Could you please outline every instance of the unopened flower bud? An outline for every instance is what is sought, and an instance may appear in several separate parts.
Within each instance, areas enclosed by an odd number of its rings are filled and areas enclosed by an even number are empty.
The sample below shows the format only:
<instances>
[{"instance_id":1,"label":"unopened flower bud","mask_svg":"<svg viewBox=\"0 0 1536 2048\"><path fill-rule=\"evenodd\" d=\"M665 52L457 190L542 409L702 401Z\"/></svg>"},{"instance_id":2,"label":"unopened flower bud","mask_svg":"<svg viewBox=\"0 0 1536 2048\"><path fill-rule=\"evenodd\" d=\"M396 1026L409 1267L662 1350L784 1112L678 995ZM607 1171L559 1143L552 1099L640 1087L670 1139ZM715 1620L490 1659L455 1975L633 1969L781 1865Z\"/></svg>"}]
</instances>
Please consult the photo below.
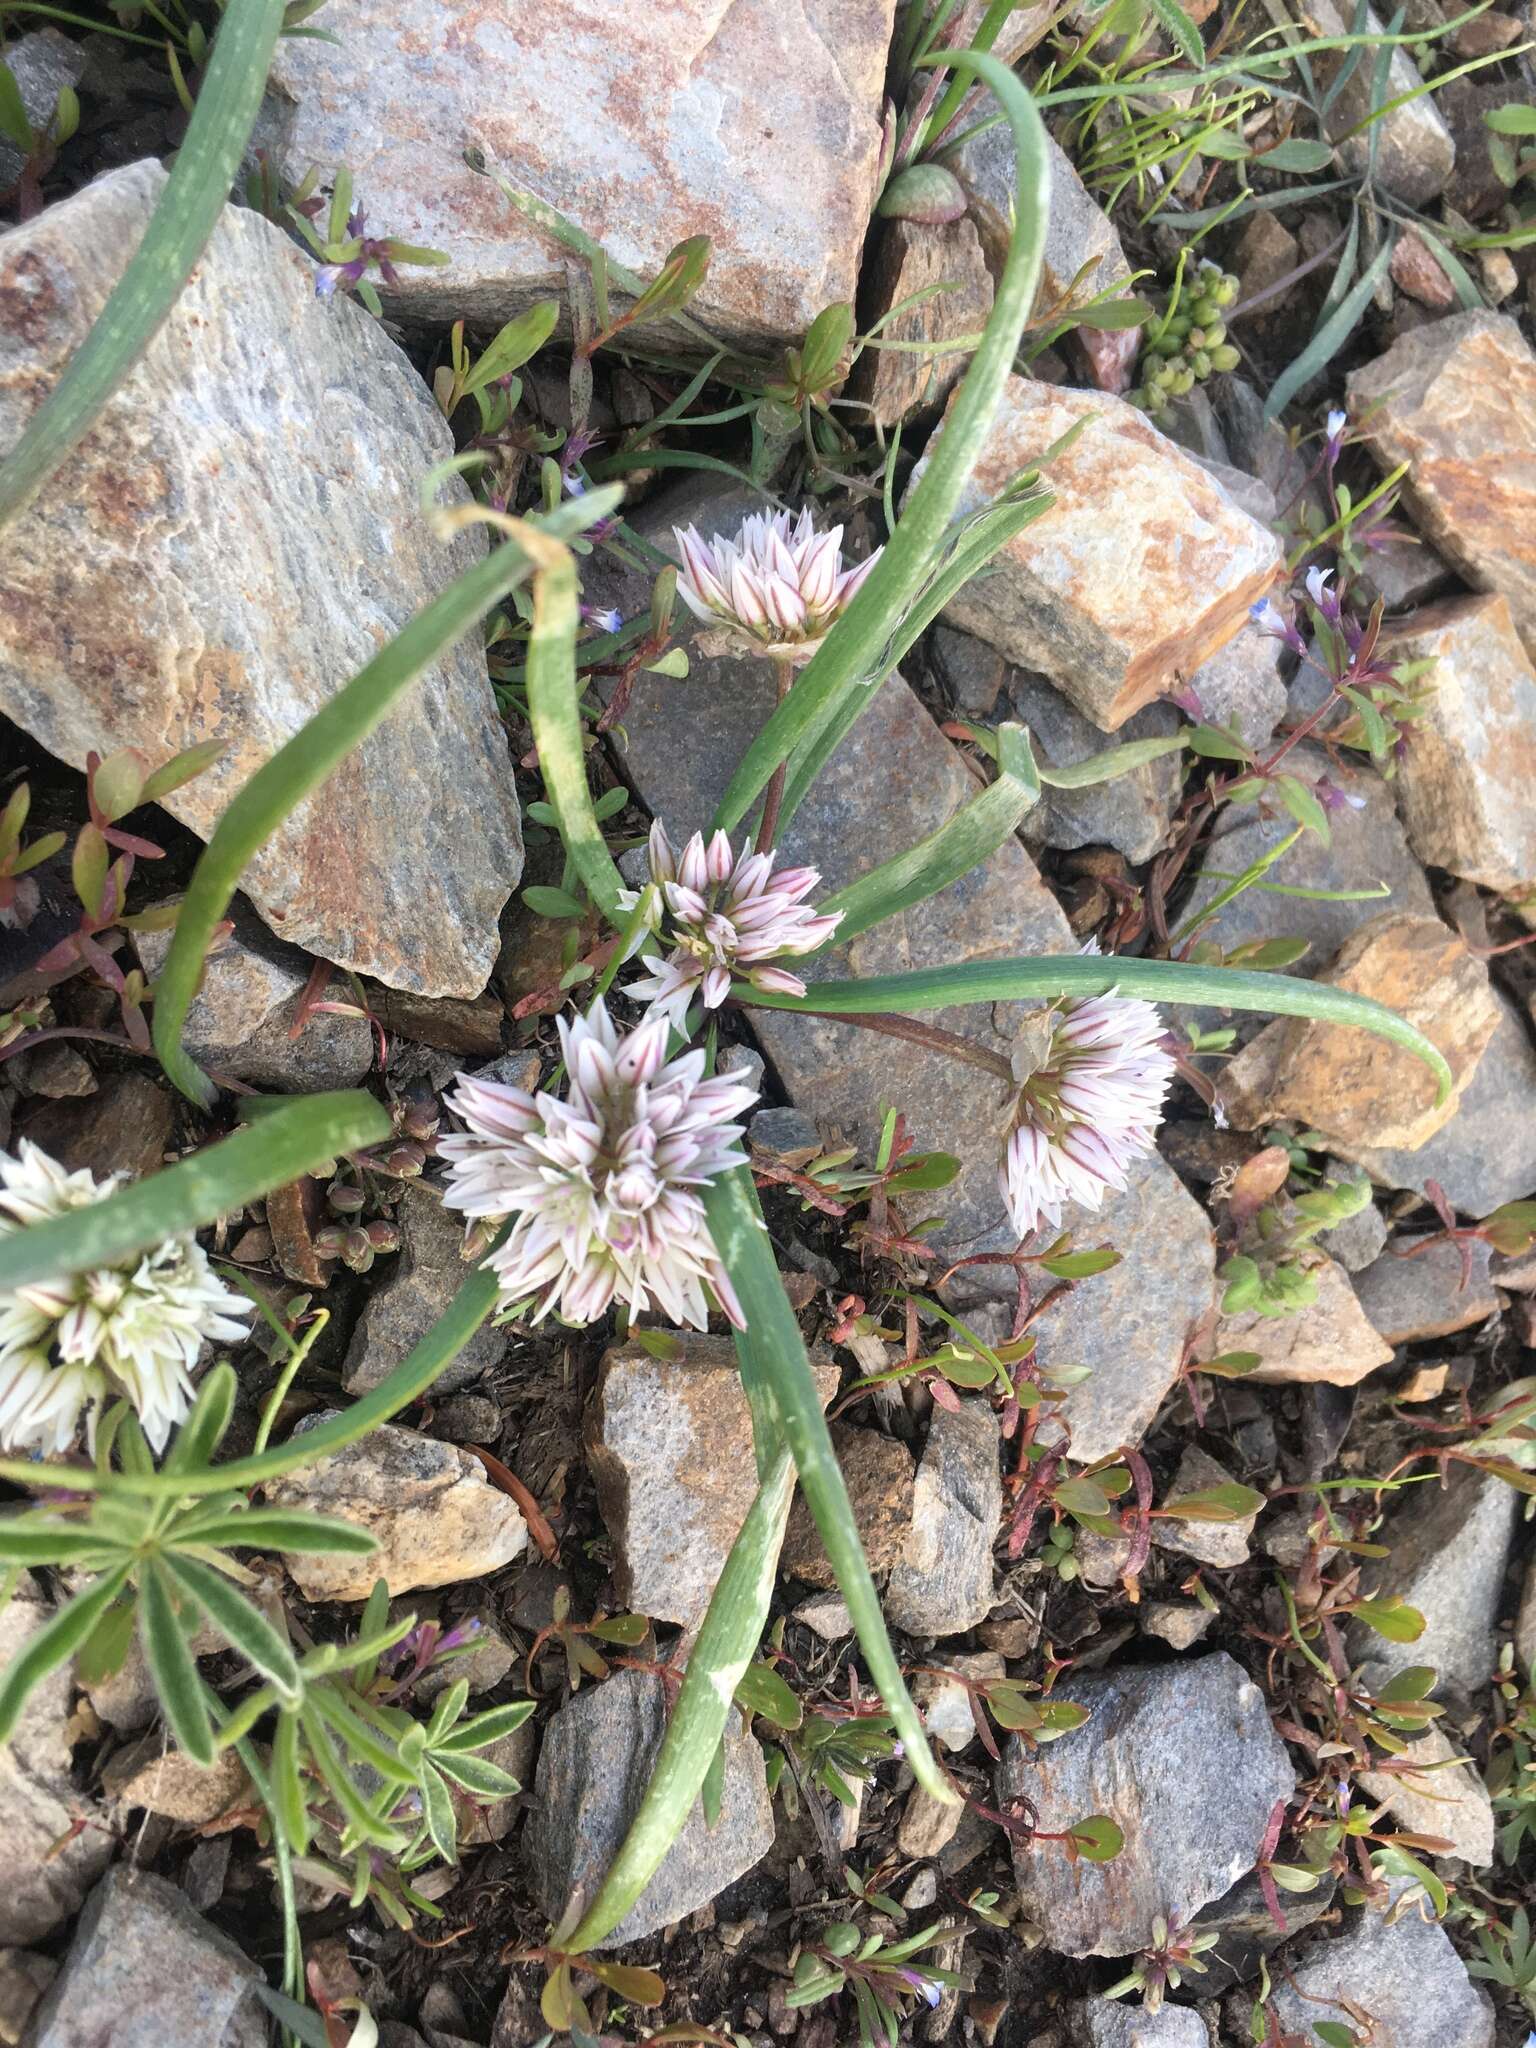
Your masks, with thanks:
<instances>
[{"instance_id":1,"label":"unopened flower bud","mask_svg":"<svg viewBox=\"0 0 1536 2048\"><path fill-rule=\"evenodd\" d=\"M1213 370L1223 373L1231 372L1239 366L1240 358L1238 350L1230 344L1225 343L1210 352Z\"/></svg>"},{"instance_id":2,"label":"unopened flower bud","mask_svg":"<svg viewBox=\"0 0 1536 2048\"><path fill-rule=\"evenodd\" d=\"M362 1228L352 1228L345 1232L341 1249L341 1257L350 1270L361 1274L369 1270L374 1260L374 1248L367 1230Z\"/></svg>"},{"instance_id":3,"label":"unopened flower bud","mask_svg":"<svg viewBox=\"0 0 1536 2048\"><path fill-rule=\"evenodd\" d=\"M364 1191L353 1183L334 1182L327 1190L327 1204L333 1212L340 1215L352 1215L363 1208L366 1198Z\"/></svg>"},{"instance_id":4,"label":"unopened flower bud","mask_svg":"<svg viewBox=\"0 0 1536 2048\"><path fill-rule=\"evenodd\" d=\"M402 1239L399 1227L389 1219L379 1218L371 1221L365 1226L366 1234L375 1253L393 1253L400 1249Z\"/></svg>"}]
</instances>

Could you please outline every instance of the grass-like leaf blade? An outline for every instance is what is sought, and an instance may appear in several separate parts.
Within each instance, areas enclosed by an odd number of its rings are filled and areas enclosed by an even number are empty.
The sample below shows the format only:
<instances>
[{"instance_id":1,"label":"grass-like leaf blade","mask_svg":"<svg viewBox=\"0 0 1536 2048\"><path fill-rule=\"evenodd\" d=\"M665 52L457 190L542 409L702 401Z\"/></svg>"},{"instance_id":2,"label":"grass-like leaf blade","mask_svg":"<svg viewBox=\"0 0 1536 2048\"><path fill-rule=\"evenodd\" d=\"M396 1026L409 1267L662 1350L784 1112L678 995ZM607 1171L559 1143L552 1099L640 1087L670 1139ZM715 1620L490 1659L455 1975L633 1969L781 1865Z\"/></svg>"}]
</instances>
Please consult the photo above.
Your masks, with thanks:
<instances>
[{"instance_id":1,"label":"grass-like leaf blade","mask_svg":"<svg viewBox=\"0 0 1536 2048\"><path fill-rule=\"evenodd\" d=\"M217 1760L213 1731L195 1661L175 1610L170 1581L162 1564L152 1558L142 1566L140 1577L139 1632L146 1663L168 1726L178 1748L194 1762L208 1768Z\"/></svg>"},{"instance_id":2,"label":"grass-like leaf blade","mask_svg":"<svg viewBox=\"0 0 1536 2048\"><path fill-rule=\"evenodd\" d=\"M389 1116L379 1103L363 1091L339 1091L294 1100L219 1142L98 1202L0 1238L0 1291L122 1262L174 1236L199 1229L301 1176L326 1160L386 1139L393 1133ZM180 1481L167 1474L167 1491L176 1491Z\"/></svg>"},{"instance_id":3,"label":"grass-like leaf blade","mask_svg":"<svg viewBox=\"0 0 1536 2048\"><path fill-rule=\"evenodd\" d=\"M165 1567L181 1591L202 1611L235 1650L290 1703L296 1703L304 1689L299 1667L292 1649L269 1620L218 1571L197 1558L171 1552L165 1558Z\"/></svg>"},{"instance_id":4,"label":"grass-like leaf blade","mask_svg":"<svg viewBox=\"0 0 1536 2048\"><path fill-rule=\"evenodd\" d=\"M55 1669L80 1649L129 1578L130 1567L125 1563L95 1582L89 1589L68 1602L44 1624L6 1668L0 1683L0 1744L6 1743L14 1732L31 1692Z\"/></svg>"}]
</instances>

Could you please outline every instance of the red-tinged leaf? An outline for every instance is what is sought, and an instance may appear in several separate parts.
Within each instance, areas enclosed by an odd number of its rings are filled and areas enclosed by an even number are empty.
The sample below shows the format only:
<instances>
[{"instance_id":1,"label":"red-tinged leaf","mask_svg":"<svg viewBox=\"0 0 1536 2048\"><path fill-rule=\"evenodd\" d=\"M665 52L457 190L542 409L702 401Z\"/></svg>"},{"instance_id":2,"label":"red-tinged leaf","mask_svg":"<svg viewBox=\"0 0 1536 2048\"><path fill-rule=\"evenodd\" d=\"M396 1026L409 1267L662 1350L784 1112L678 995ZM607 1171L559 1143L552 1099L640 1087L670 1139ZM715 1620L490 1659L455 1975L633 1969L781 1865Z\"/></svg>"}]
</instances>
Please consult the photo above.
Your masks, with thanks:
<instances>
[{"instance_id":1,"label":"red-tinged leaf","mask_svg":"<svg viewBox=\"0 0 1536 2048\"><path fill-rule=\"evenodd\" d=\"M666 1994L665 1982L655 1971L639 1967L587 1959L582 1966L603 1985L627 2003L646 2008L654 2007L662 2003Z\"/></svg>"},{"instance_id":2,"label":"red-tinged leaf","mask_svg":"<svg viewBox=\"0 0 1536 2048\"><path fill-rule=\"evenodd\" d=\"M467 1449L481 1462L493 1484L515 1501L534 1541L547 1562L558 1562L559 1546L557 1537L530 1489L501 1461L481 1446L469 1445Z\"/></svg>"},{"instance_id":3,"label":"red-tinged leaf","mask_svg":"<svg viewBox=\"0 0 1536 2048\"><path fill-rule=\"evenodd\" d=\"M1069 1844L1078 1857L1095 1863L1112 1861L1124 1846L1123 1830L1106 1815L1091 1815L1074 1824L1068 1833Z\"/></svg>"},{"instance_id":4,"label":"red-tinged leaf","mask_svg":"<svg viewBox=\"0 0 1536 2048\"><path fill-rule=\"evenodd\" d=\"M602 1641L628 1647L638 1646L643 1641L651 1625L646 1617L634 1614L624 1614L598 1620L589 1625L588 1633Z\"/></svg>"}]
</instances>

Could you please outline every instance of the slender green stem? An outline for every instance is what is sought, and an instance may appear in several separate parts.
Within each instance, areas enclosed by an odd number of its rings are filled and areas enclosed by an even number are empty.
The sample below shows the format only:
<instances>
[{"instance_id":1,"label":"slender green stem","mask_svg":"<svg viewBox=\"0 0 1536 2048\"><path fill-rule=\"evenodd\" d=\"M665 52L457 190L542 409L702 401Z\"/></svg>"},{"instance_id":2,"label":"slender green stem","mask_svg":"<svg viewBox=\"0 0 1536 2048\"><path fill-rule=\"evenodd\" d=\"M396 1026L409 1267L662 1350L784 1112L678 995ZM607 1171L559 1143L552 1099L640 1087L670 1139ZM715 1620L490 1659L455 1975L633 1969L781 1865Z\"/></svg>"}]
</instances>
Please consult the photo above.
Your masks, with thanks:
<instances>
[{"instance_id":1,"label":"slender green stem","mask_svg":"<svg viewBox=\"0 0 1536 2048\"><path fill-rule=\"evenodd\" d=\"M763 854L773 848L777 832L788 764L786 760L780 762L769 781L756 841L756 851ZM788 659L776 659L776 707L783 704L794 682L794 666Z\"/></svg>"},{"instance_id":2,"label":"slender green stem","mask_svg":"<svg viewBox=\"0 0 1536 2048\"><path fill-rule=\"evenodd\" d=\"M315 1312L312 1322L301 1340L293 1346L263 1409L253 1445L253 1455L259 1456L267 1449L272 1429L293 1381L323 1329L328 1325L329 1311L321 1309Z\"/></svg>"}]
</instances>

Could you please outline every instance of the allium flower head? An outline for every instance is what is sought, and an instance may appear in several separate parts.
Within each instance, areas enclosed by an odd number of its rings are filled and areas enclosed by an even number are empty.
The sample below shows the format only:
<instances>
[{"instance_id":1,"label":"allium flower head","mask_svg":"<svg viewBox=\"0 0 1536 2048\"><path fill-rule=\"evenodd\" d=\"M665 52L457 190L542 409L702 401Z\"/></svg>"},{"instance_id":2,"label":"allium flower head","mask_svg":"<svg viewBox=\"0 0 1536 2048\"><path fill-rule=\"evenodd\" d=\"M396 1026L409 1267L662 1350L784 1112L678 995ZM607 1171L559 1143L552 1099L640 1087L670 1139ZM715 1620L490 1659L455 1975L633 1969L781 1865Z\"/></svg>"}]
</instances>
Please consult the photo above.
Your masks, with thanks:
<instances>
[{"instance_id":1,"label":"allium flower head","mask_svg":"<svg viewBox=\"0 0 1536 2048\"><path fill-rule=\"evenodd\" d=\"M157 1453L192 1404L191 1374L205 1339L240 1340L253 1309L246 1299L220 1282L191 1235L172 1238L132 1261L0 1292L0 1446L60 1453L70 1448L84 1411L93 1431L97 1407L115 1394L127 1397ZM110 1196L121 1177L99 1182L87 1170L69 1173L32 1142L22 1139L15 1157L0 1152L0 1235L61 1216Z\"/></svg>"},{"instance_id":2,"label":"allium flower head","mask_svg":"<svg viewBox=\"0 0 1536 2048\"><path fill-rule=\"evenodd\" d=\"M840 553L841 525L818 535L808 508L795 521L788 512L748 515L734 539L717 534L706 543L693 527L673 531L683 563L677 588L685 603L706 626L722 630L740 650L787 659L797 664L808 660L872 570L882 550L856 566L844 569Z\"/></svg>"},{"instance_id":3,"label":"allium flower head","mask_svg":"<svg viewBox=\"0 0 1536 2048\"><path fill-rule=\"evenodd\" d=\"M652 972L625 991L680 1028L696 992L709 1010L723 1002L735 977L763 991L803 995L806 986L799 977L772 963L784 956L814 952L834 933L842 914L820 915L803 906L803 900L820 882L819 870L803 867L774 872L775 854L746 851L735 856L726 833L717 832L707 841L697 832L678 857L660 821L652 825L649 846L650 880L658 889L662 907L659 937L670 950L665 957L647 953L643 963ZM622 899L624 909L633 910L640 892L629 891Z\"/></svg>"},{"instance_id":4,"label":"allium flower head","mask_svg":"<svg viewBox=\"0 0 1536 2048\"><path fill-rule=\"evenodd\" d=\"M706 1327L710 1292L733 1324L743 1326L742 1313L708 1231L698 1189L743 1160L735 1117L756 1099L756 1090L725 1077L705 1078L702 1049L666 1061L670 1025L659 1015L621 1036L599 999L584 1019L557 1022L568 1081L567 1100L461 1075L449 1103L470 1129L439 1141L438 1151L452 1163L446 1203L473 1218L515 1218L505 1241L486 1261L498 1279L502 1306L533 1297L535 1322L555 1309L571 1323L586 1324L602 1314L617 1295L637 1315L654 1305L677 1323Z\"/></svg>"},{"instance_id":5,"label":"allium flower head","mask_svg":"<svg viewBox=\"0 0 1536 2048\"><path fill-rule=\"evenodd\" d=\"M1107 1188L1124 1189L1131 1161L1150 1148L1177 1063L1162 1044L1163 1024L1154 1004L1112 993L1089 998L1068 998L1056 1006L1048 1046L1039 1065L1023 1080L1013 1110L1000 1179L1014 1230L1024 1239L1046 1222L1057 1225L1068 1202L1098 1210Z\"/></svg>"}]
</instances>

